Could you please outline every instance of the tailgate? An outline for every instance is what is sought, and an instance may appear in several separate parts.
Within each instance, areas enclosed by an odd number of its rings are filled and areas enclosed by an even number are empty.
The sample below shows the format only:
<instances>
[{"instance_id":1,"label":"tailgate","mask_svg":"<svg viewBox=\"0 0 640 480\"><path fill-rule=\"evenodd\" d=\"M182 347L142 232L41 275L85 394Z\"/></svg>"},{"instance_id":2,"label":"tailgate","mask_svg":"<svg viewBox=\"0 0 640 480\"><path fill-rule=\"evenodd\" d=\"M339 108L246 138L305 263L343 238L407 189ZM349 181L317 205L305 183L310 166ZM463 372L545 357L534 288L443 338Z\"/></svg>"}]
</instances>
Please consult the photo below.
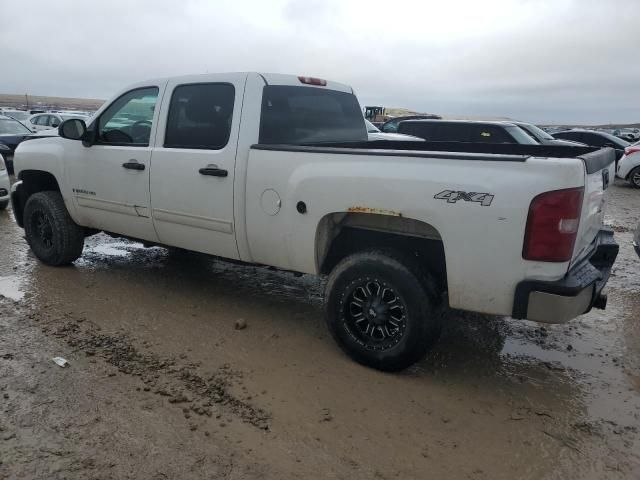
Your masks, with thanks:
<instances>
[{"instance_id":1,"label":"tailgate","mask_svg":"<svg viewBox=\"0 0 640 480\"><path fill-rule=\"evenodd\" d=\"M585 188L580 223L572 260L572 265L589 253L598 234L602 227L604 221L605 199L605 191L610 185L615 177L615 151L609 147L581 156L585 166Z\"/></svg>"}]
</instances>

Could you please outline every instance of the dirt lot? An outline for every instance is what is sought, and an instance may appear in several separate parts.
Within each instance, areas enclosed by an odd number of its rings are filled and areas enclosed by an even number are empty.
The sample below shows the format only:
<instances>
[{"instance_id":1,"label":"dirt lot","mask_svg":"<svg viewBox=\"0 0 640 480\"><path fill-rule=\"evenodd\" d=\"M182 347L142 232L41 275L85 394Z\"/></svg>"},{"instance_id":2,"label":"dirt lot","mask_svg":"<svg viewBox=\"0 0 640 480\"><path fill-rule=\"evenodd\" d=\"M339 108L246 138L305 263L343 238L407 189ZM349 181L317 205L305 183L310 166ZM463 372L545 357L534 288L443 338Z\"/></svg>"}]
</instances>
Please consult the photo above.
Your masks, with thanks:
<instances>
[{"instance_id":1,"label":"dirt lot","mask_svg":"<svg viewBox=\"0 0 640 480\"><path fill-rule=\"evenodd\" d=\"M324 327L321 308L321 284L314 278L237 265L97 235L88 239L83 257L72 267L57 269L42 266L32 256L9 211L0 215L0 478L59 479L129 478L136 479L274 479L325 478L350 479L597 479L640 479L640 262L629 244L640 214L640 192L618 183L609 190L609 220L622 249L609 285L609 310L594 311L567 325L547 325L453 312L437 349L421 363L403 374L385 374L356 365L339 352ZM58 355L69 360L69 367L61 368L50 360Z\"/></svg>"}]
</instances>

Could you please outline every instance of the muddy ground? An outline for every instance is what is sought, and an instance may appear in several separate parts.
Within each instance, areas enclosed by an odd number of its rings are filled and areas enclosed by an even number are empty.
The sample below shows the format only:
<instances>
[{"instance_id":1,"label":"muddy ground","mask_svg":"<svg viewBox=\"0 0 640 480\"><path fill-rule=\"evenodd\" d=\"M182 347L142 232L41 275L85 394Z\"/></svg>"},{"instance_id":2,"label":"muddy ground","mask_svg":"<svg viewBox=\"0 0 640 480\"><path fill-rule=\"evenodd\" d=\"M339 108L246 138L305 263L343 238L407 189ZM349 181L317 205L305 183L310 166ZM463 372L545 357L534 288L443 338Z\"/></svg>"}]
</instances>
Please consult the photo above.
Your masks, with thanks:
<instances>
[{"instance_id":1,"label":"muddy ground","mask_svg":"<svg viewBox=\"0 0 640 480\"><path fill-rule=\"evenodd\" d=\"M288 479L311 478L362 479L623 479L640 479L640 262L629 243L640 214L640 192L618 183L609 190L608 221L615 229L621 252L608 287L610 304L606 312L594 311L566 325L546 325L452 312L441 343L425 360L403 374L385 374L354 364L337 349L323 324L320 282L315 278L232 264L192 254L178 253L99 235L89 238L82 258L69 268L49 268L35 261L9 211L0 214L0 478L57 479L211 479ZM50 359L59 356L69 361L64 369Z\"/></svg>"}]
</instances>

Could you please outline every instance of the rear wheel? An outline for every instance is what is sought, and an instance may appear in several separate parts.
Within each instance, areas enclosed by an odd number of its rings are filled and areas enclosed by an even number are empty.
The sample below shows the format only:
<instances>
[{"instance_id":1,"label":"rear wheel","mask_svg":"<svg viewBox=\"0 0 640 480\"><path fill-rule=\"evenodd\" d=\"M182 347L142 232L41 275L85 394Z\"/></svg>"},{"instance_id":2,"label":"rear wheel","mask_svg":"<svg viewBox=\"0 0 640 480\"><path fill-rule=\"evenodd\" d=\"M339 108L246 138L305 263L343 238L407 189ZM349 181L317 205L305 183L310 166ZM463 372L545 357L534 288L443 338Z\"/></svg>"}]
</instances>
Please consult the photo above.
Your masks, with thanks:
<instances>
[{"instance_id":1,"label":"rear wheel","mask_svg":"<svg viewBox=\"0 0 640 480\"><path fill-rule=\"evenodd\" d=\"M357 362L383 371L396 371L406 368L422 358L440 336L440 321L436 305L435 281L428 274L417 267L415 258L393 251L372 250L354 254L342 260L330 274L326 289L326 318L329 329L340 347Z\"/></svg>"},{"instance_id":2,"label":"rear wheel","mask_svg":"<svg viewBox=\"0 0 640 480\"><path fill-rule=\"evenodd\" d=\"M635 167L629 174L628 179L632 186L636 188L640 188L640 167Z\"/></svg>"},{"instance_id":3,"label":"rear wheel","mask_svg":"<svg viewBox=\"0 0 640 480\"><path fill-rule=\"evenodd\" d=\"M7 200L3 200L5 201L0 201L0 211L5 210L7 208L9 201Z\"/></svg>"},{"instance_id":4,"label":"rear wheel","mask_svg":"<svg viewBox=\"0 0 640 480\"><path fill-rule=\"evenodd\" d=\"M68 264L77 259L82 253L84 242L84 229L73 222L66 208L61 193L53 191L37 192L29 197L25 206L24 215L24 224L26 239L37 258L47 265L58 266Z\"/></svg>"}]
</instances>

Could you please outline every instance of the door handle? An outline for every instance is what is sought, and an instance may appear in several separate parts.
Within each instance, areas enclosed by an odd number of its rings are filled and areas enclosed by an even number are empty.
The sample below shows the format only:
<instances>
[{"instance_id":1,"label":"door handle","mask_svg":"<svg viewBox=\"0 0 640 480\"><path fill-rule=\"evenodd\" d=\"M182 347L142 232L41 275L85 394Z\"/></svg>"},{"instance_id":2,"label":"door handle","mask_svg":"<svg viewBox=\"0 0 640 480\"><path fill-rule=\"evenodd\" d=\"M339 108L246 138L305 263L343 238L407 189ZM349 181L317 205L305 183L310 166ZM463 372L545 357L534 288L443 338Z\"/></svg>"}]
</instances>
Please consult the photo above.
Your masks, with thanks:
<instances>
[{"instance_id":1,"label":"door handle","mask_svg":"<svg viewBox=\"0 0 640 480\"><path fill-rule=\"evenodd\" d=\"M141 171L145 169L145 165L138 162L134 160L129 161L122 164L122 167L126 169L137 170Z\"/></svg>"},{"instance_id":2,"label":"door handle","mask_svg":"<svg viewBox=\"0 0 640 480\"><path fill-rule=\"evenodd\" d=\"M221 177L227 177L228 175L228 171L224 169L217 168L216 166L208 166L203 168L199 169L199 173L202 175Z\"/></svg>"}]
</instances>

